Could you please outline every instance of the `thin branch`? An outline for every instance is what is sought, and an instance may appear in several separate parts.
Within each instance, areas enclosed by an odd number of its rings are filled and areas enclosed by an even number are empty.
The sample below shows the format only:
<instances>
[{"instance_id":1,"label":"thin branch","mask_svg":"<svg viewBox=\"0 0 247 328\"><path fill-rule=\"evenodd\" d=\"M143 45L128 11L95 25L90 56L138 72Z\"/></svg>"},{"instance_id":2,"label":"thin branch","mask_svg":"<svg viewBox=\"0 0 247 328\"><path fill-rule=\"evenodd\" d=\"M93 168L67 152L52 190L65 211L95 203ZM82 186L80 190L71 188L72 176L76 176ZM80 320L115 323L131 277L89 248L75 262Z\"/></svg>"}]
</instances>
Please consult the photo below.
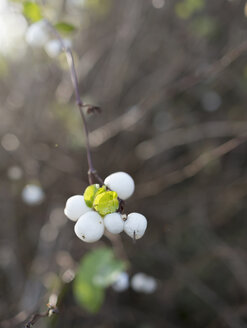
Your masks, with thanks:
<instances>
[{"instance_id":1,"label":"thin branch","mask_svg":"<svg viewBox=\"0 0 247 328\"><path fill-rule=\"evenodd\" d=\"M117 256L129 265L130 263L130 261L127 254L125 249L120 235L112 234L107 231L105 231L104 235L111 243L113 248L116 253Z\"/></svg>"},{"instance_id":2,"label":"thin branch","mask_svg":"<svg viewBox=\"0 0 247 328\"><path fill-rule=\"evenodd\" d=\"M180 183L185 180L195 175L199 172L205 167L212 161L230 152L239 146L243 143L247 141L247 136L242 137L234 138L207 152L203 153L198 157L190 163L183 167L182 169L176 170L166 175L163 174L156 179L152 179L151 181L142 183L137 186L137 193L136 198L144 198L153 196L167 188L173 185Z\"/></svg>"},{"instance_id":3,"label":"thin branch","mask_svg":"<svg viewBox=\"0 0 247 328\"><path fill-rule=\"evenodd\" d=\"M177 128L172 130L166 131L162 133L154 138L146 140L137 145L136 150L140 158L144 160L148 160L162 153L163 152L178 146L186 145L190 143L198 142L207 139L211 139L231 137L240 137L247 132L246 131L247 121L210 121L212 122L201 123L193 126Z\"/></svg>"},{"instance_id":4,"label":"thin branch","mask_svg":"<svg viewBox=\"0 0 247 328\"><path fill-rule=\"evenodd\" d=\"M164 286L164 290L171 288L178 289L187 288L210 308L224 325L224 327L235 328L240 328L245 327L243 320L239 316L238 314L233 311L225 301L225 300L206 284L189 268L187 262L186 264L180 263L179 259L176 253L170 250L163 250L163 254L167 256L173 263L174 267L174 271L172 277Z\"/></svg>"},{"instance_id":5,"label":"thin branch","mask_svg":"<svg viewBox=\"0 0 247 328\"><path fill-rule=\"evenodd\" d=\"M93 164L90 146L89 139L89 132L85 115L83 111L83 107L85 106L80 96L79 86L77 73L76 72L74 58L71 50L70 47L66 46L61 36L54 26L47 20L45 20L47 24L51 29L56 36L61 45L62 48L65 53L70 72L72 82L75 94L76 102L77 105L81 116L84 128L84 131L86 143L86 148L88 165L89 171L88 169L88 174L89 184L93 184L93 177L101 183L104 181L98 176L97 172L94 167Z\"/></svg>"},{"instance_id":6,"label":"thin branch","mask_svg":"<svg viewBox=\"0 0 247 328\"><path fill-rule=\"evenodd\" d=\"M60 43L61 47L65 53L70 72L72 82L75 94L76 101L82 120L84 128L84 132L86 141L86 148L88 165L89 171L88 169L88 174L89 184L93 184L93 177L103 185L103 180L99 177L93 165L91 152L89 140L89 132L87 124L85 115L83 111L83 107L88 107L88 105L84 105L82 100L80 96L78 79L75 67L75 64L72 52L70 48L66 46L62 38L58 32L51 23L47 20L45 20L47 24L51 29L57 38ZM58 310L56 306L48 304L48 308L45 312L33 314L28 322L26 323L25 328L30 328L40 319L45 317L49 317L55 313L58 313ZM95 108L99 108L96 105Z\"/></svg>"},{"instance_id":7,"label":"thin branch","mask_svg":"<svg viewBox=\"0 0 247 328\"><path fill-rule=\"evenodd\" d=\"M32 315L29 321L26 323L25 328L30 328L40 319L45 317L49 317L53 315L58 313L58 311L57 307L53 306L52 306L49 304L47 304L48 308L45 312L41 313L37 313Z\"/></svg>"},{"instance_id":8,"label":"thin branch","mask_svg":"<svg viewBox=\"0 0 247 328\"><path fill-rule=\"evenodd\" d=\"M240 44L234 49L230 50L224 54L221 58L210 64L204 69L195 73L189 74L173 82L171 80L166 87L163 86L150 93L135 106L125 113L91 132L90 135L91 145L94 147L98 147L123 131L128 129L134 126L140 122L140 120L152 110L164 99L168 100L175 96L179 93L184 92L209 78L216 78L220 73L226 69L243 54L247 51L247 41Z\"/></svg>"}]
</instances>

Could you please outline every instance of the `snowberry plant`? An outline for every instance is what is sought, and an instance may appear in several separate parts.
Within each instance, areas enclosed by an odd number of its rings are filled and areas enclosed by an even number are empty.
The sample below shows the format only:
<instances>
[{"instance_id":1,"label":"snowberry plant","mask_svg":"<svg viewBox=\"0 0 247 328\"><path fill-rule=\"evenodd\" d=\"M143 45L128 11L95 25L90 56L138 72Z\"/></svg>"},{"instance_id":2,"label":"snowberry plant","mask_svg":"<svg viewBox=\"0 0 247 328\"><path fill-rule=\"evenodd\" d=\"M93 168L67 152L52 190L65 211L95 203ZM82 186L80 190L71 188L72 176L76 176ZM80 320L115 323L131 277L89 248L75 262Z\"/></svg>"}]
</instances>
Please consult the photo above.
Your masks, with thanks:
<instances>
[{"instance_id":1,"label":"snowberry plant","mask_svg":"<svg viewBox=\"0 0 247 328\"><path fill-rule=\"evenodd\" d=\"M139 213L125 213L125 202L134 194L135 184L133 179L127 172L115 172L106 177L105 180L101 179L93 165L89 141L86 114L101 111L98 106L84 104L80 96L78 79L75 67L73 53L70 47L71 41L63 38L63 32L73 31L77 28L66 22L57 22L53 25L43 16L42 9L35 1L22 1L23 12L26 18L32 23L28 28L26 34L26 41L32 47L42 49L52 58L58 56L62 51L65 53L75 94L76 101L82 120L84 128L88 166L88 179L89 183L85 190L79 195L73 195L67 200L64 211L66 216L75 223L74 230L77 237L85 242L92 243L97 241L106 233L115 235L124 232L135 241L144 235L147 225L146 217ZM121 260L116 258L112 248L101 247L90 252L83 257L79 265L73 284L73 292L77 302L92 313L96 312L102 304L104 299L104 289L114 284L114 290L123 291L127 289L129 284L129 277L126 271L127 263L124 255ZM50 313L56 313L56 303L43 315L39 314L32 316L26 327L31 327L37 319L46 316L50 316ZM30 189L24 190L23 199L31 193L32 197L32 203L38 203L37 199L33 197L34 191Z\"/></svg>"},{"instance_id":2,"label":"snowberry plant","mask_svg":"<svg viewBox=\"0 0 247 328\"><path fill-rule=\"evenodd\" d=\"M71 220L76 222L74 230L78 238L86 242L94 242L98 240L103 236L105 229L112 234L118 234L124 231L128 235L135 240L140 238L144 235L147 225L147 220L142 214L136 213L131 213L127 216L124 212L124 203L134 193L135 185L133 178L125 172L115 172L106 177L104 181L99 177L93 165L88 135L88 129L84 111L85 107L88 112L100 111L98 106L84 105L80 97L77 75L72 52L67 42L65 42L49 22L46 22L57 37L62 49L64 50L70 67L71 76L75 92L76 100L82 119L84 127L88 165L89 169L88 171L89 185L85 190L83 195L76 195L72 196L67 200L64 211L65 215ZM98 183L94 183L95 179Z\"/></svg>"},{"instance_id":3,"label":"snowberry plant","mask_svg":"<svg viewBox=\"0 0 247 328\"><path fill-rule=\"evenodd\" d=\"M48 21L42 17L42 12L40 8L36 3L27 1L23 6L23 11L27 18L34 23L27 29L26 40L31 46L38 47L44 47L45 51L52 57L56 56L63 50L65 53L69 67L77 104L83 122L85 135L88 165L89 169L88 173L89 185L85 190L83 194L71 196L67 201L64 211L65 215L71 220L76 222L74 229L77 236L82 240L86 242L94 242L98 240L103 236L105 229L110 233L114 234L118 234L123 231L129 236L135 240L140 238L144 235L147 225L147 220L142 214L136 213L131 213L127 216L124 212L124 202L133 194L135 187L134 181L130 175L124 172L115 172L106 177L104 181L99 177L93 165L88 135L88 128L84 110L86 109L88 113L99 111L99 107L84 104L80 96L77 73L75 67L73 54L70 47L71 43L70 40L62 38L59 32L60 28L67 30L74 30L73 26L63 22L59 22L54 26Z\"/></svg>"},{"instance_id":4,"label":"snowberry plant","mask_svg":"<svg viewBox=\"0 0 247 328\"><path fill-rule=\"evenodd\" d=\"M112 234L118 234L124 231L128 235L135 240L140 238L144 235L147 225L147 220L142 214L136 213L124 214L124 209L123 205L125 200L126 200L133 194L135 187L134 181L130 175L124 172L115 172L107 177L102 184L91 184L87 187L82 195L76 195L72 196L67 200L64 212L69 219L76 222L74 230L77 237L86 242L94 242L98 240L103 236L105 229Z\"/></svg>"}]
</instances>

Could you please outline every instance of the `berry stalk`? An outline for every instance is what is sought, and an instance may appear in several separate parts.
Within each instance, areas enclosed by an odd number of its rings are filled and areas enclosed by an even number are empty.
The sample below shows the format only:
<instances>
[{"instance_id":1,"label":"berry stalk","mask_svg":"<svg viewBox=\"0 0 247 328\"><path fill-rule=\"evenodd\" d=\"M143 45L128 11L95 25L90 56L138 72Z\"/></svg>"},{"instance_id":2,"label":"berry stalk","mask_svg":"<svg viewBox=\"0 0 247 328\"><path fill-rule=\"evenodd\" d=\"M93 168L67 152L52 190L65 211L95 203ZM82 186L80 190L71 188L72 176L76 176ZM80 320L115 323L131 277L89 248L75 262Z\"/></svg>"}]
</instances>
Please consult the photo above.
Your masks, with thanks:
<instances>
[{"instance_id":1,"label":"berry stalk","mask_svg":"<svg viewBox=\"0 0 247 328\"><path fill-rule=\"evenodd\" d=\"M83 124L86 143L86 148L88 167L88 175L89 185L93 184L93 177L95 178L101 183L103 182L101 178L98 176L97 172L94 168L92 160L91 150L89 140L89 132L85 115L83 111L83 107L85 106L80 96L78 78L75 67L74 58L71 49L67 46L65 44L60 34L48 20L45 20L47 24L51 29L56 36L61 45L62 48L65 53L70 72L72 82L75 94L76 101L82 120Z\"/></svg>"}]
</instances>

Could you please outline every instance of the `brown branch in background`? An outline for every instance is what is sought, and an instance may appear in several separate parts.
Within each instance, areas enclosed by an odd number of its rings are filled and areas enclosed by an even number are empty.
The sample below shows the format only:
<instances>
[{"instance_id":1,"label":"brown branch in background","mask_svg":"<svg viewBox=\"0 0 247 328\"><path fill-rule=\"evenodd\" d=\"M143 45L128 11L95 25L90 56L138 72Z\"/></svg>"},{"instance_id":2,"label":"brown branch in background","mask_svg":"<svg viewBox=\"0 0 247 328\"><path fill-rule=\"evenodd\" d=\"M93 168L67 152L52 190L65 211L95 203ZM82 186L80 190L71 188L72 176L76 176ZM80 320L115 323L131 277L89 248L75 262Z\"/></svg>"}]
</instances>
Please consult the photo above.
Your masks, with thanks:
<instances>
[{"instance_id":1,"label":"brown branch in background","mask_svg":"<svg viewBox=\"0 0 247 328\"><path fill-rule=\"evenodd\" d=\"M105 236L111 243L113 248L116 253L117 256L124 261L129 264L129 262L130 262L127 254L123 245L123 243L120 236L119 235L115 235L110 233L106 231L105 232Z\"/></svg>"},{"instance_id":2,"label":"brown branch in background","mask_svg":"<svg viewBox=\"0 0 247 328\"><path fill-rule=\"evenodd\" d=\"M175 268L172 277L167 282L163 284L162 289L167 292L169 290L173 292L179 288L180 289L185 288L191 291L195 295L213 311L217 317L220 322L224 324L224 327L235 328L240 328L244 327L244 322L228 305L224 298L217 294L216 291L206 284L200 279L198 277L188 265L188 263L184 264L184 263L180 261L178 255L174 252L170 250L167 251L163 250L164 254L173 262Z\"/></svg>"},{"instance_id":3,"label":"brown branch in background","mask_svg":"<svg viewBox=\"0 0 247 328\"><path fill-rule=\"evenodd\" d=\"M199 72L187 75L174 82L169 82L165 88L163 86L147 95L145 99L140 101L137 105L133 107L128 111L115 119L89 133L90 136L91 144L94 147L98 147L123 131L132 127L136 124L162 100L165 92L165 96L166 100L169 99L179 93L187 90L198 84L203 80L214 77L220 73L236 60L245 52L247 51L247 42L246 40L234 49L230 50L220 58L203 70Z\"/></svg>"},{"instance_id":4,"label":"brown branch in background","mask_svg":"<svg viewBox=\"0 0 247 328\"><path fill-rule=\"evenodd\" d=\"M205 141L205 139L211 139L233 137L240 137L246 133L247 127L247 121L243 120L244 121L214 121L203 123L198 124L190 127L179 128L171 130L166 131L160 134L156 137L151 139L146 140L137 145L135 150L140 158L144 160L148 160L155 156L159 155L163 152L178 146L182 146L201 141Z\"/></svg>"},{"instance_id":5,"label":"brown branch in background","mask_svg":"<svg viewBox=\"0 0 247 328\"><path fill-rule=\"evenodd\" d=\"M192 162L181 169L172 172L166 175L162 174L156 179L152 179L151 181L140 184L137 186L136 197L139 198L151 197L164 190L164 189L181 182L195 175L205 167L212 161L228 153L236 148L243 143L247 141L247 137L241 137L237 138L234 138L211 150L202 154Z\"/></svg>"},{"instance_id":6,"label":"brown branch in background","mask_svg":"<svg viewBox=\"0 0 247 328\"><path fill-rule=\"evenodd\" d=\"M190 74L186 76L175 82L169 88L169 90L172 95L181 92L185 91L190 88L201 82L201 80L214 77L220 73L230 65L245 52L247 51L247 41L245 41L239 45L235 48L229 51L225 54L218 60L204 69L200 71L195 74Z\"/></svg>"},{"instance_id":7,"label":"brown branch in background","mask_svg":"<svg viewBox=\"0 0 247 328\"><path fill-rule=\"evenodd\" d=\"M58 308L49 304L47 304L48 309L44 312L43 313L39 313L33 314L28 322L26 323L25 328L30 328L40 319L46 317L50 317L54 314L55 314L59 313Z\"/></svg>"}]
</instances>

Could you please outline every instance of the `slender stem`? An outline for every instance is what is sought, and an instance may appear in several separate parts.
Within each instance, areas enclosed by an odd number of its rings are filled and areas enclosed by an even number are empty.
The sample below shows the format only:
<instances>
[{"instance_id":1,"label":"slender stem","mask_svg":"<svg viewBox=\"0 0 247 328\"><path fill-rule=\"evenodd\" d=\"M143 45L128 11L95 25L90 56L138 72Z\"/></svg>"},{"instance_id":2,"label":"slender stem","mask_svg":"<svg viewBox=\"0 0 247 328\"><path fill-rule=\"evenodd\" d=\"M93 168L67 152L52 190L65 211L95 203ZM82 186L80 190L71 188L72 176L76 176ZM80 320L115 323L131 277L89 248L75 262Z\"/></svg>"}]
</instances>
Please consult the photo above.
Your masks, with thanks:
<instances>
[{"instance_id":1,"label":"slender stem","mask_svg":"<svg viewBox=\"0 0 247 328\"><path fill-rule=\"evenodd\" d=\"M25 328L30 328L40 319L46 317L50 317L51 315L59 313L57 308L48 304L48 308L45 312L41 313L37 313L31 316L30 320L26 323Z\"/></svg>"},{"instance_id":2,"label":"slender stem","mask_svg":"<svg viewBox=\"0 0 247 328\"><path fill-rule=\"evenodd\" d=\"M89 171L88 169L88 174L89 184L93 184L93 177L95 177L101 184L103 181L98 175L96 171L93 166L92 158L89 140L89 133L86 119L85 115L83 111L83 102L80 96L78 79L77 74L75 68L74 58L72 52L70 48L66 46L61 36L51 23L47 20L46 21L46 22L58 39L65 53L68 64L70 70L71 78L74 89L76 100L77 105L83 122L85 138L86 142L86 148L88 165Z\"/></svg>"}]
</instances>

